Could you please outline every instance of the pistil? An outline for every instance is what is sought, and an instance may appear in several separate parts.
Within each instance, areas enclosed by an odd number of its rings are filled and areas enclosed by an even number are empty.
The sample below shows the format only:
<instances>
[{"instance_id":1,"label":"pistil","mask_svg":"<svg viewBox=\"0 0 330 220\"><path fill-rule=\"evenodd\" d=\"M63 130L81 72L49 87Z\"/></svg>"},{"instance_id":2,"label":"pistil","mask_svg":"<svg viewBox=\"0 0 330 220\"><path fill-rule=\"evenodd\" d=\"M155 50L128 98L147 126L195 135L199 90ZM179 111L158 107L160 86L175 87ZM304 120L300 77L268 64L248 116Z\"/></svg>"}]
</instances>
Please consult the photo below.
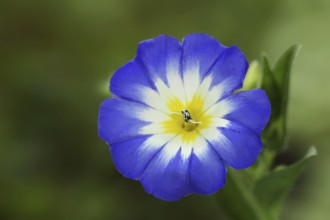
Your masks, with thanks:
<instances>
[{"instance_id":1,"label":"pistil","mask_svg":"<svg viewBox=\"0 0 330 220\"><path fill-rule=\"evenodd\" d=\"M181 112L181 114L178 112L172 112L172 114L181 115L182 113L183 117L184 120L183 121L182 128L187 131L191 131L195 130L198 125L202 124L202 122L198 122L194 121L190 113L187 109L183 109Z\"/></svg>"}]
</instances>

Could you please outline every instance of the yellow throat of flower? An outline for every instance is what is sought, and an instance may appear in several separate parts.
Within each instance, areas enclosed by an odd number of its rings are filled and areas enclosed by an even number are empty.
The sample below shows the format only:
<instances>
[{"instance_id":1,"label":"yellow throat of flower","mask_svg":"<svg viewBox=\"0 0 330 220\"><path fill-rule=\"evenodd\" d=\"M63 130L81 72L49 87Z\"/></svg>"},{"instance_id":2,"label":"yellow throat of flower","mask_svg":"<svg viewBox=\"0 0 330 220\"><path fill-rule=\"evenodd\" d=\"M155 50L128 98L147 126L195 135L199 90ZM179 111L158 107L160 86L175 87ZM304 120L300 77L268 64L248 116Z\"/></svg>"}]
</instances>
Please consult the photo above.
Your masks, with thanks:
<instances>
[{"instance_id":1,"label":"yellow throat of flower","mask_svg":"<svg viewBox=\"0 0 330 220\"><path fill-rule=\"evenodd\" d=\"M175 98L169 101L167 104L170 111L171 118L161 123L165 133L173 133L181 135L182 141L185 142L189 142L194 141L199 133L199 130L203 129L208 127L210 123L211 117L206 115L203 108L204 101L200 97L195 95L189 103L183 104L179 99Z\"/></svg>"}]
</instances>

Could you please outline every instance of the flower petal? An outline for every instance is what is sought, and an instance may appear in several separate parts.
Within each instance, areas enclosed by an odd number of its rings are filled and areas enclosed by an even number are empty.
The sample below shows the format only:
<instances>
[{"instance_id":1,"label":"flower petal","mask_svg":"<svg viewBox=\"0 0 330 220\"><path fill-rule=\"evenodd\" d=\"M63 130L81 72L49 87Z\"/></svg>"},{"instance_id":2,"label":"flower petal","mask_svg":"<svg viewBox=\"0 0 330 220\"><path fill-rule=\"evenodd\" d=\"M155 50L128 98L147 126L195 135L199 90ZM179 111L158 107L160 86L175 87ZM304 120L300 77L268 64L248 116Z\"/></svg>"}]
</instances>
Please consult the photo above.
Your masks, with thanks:
<instances>
[{"instance_id":1,"label":"flower petal","mask_svg":"<svg viewBox=\"0 0 330 220\"><path fill-rule=\"evenodd\" d=\"M140 180L146 191L151 194L155 196L164 200L173 201L177 200L186 195L190 192L189 171L189 158L185 157L182 153L182 146L181 138L182 137L178 136L166 144L163 148L152 160L146 168L143 174L141 175Z\"/></svg>"},{"instance_id":2,"label":"flower petal","mask_svg":"<svg viewBox=\"0 0 330 220\"><path fill-rule=\"evenodd\" d=\"M164 88L164 84L171 89L173 93L176 93L182 102L185 98L185 94L183 89L181 71L181 46L180 42L176 39L165 35L161 35L161 36L148 40L141 42L139 45L137 53L137 59L144 67L150 79L161 95Z\"/></svg>"},{"instance_id":3,"label":"flower petal","mask_svg":"<svg viewBox=\"0 0 330 220\"><path fill-rule=\"evenodd\" d=\"M113 75L110 81L110 90L113 95L128 99L137 101L141 101L141 96L139 96L139 87L151 87L152 85L148 78L146 76L146 72L143 68L140 63L134 59L127 63L118 69Z\"/></svg>"},{"instance_id":4,"label":"flower petal","mask_svg":"<svg viewBox=\"0 0 330 220\"><path fill-rule=\"evenodd\" d=\"M241 88L248 68L248 63L244 55L241 51L237 46L233 46L224 50L220 57L219 57L210 70L208 74L212 77L211 89L220 90L213 93L218 95L216 100L219 100L230 95L237 89Z\"/></svg>"},{"instance_id":5,"label":"flower petal","mask_svg":"<svg viewBox=\"0 0 330 220\"><path fill-rule=\"evenodd\" d=\"M226 167L217 153L202 136L198 136L195 142L188 144L181 141L181 137L179 135L165 145L161 151L159 151L146 168L140 179L146 191L164 200L174 201L179 199L182 197L191 193L208 194L213 193L223 186L225 183Z\"/></svg>"},{"instance_id":6,"label":"flower petal","mask_svg":"<svg viewBox=\"0 0 330 220\"><path fill-rule=\"evenodd\" d=\"M252 130L234 122L230 122L228 123L224 123L223 127L217 128L212 128L204 129L200 131L203 136L208 140L213 147L218 153L221 158L230 166L237 169L243 169L248 167L252 165L256 160L258 156L261 151L263 146L260 135L252 131Z\"/></svg>"},{"instance_id":7,"label":"flower petal","mask_svg":"<svg viewBox=\"0 0 330 220\"><path fill-rule=\"evenodd\" d=\"M149 136L144 136L130 139L130 140L112 144L110 146L111 154L115 165L121 174L122 173L125 177L134 179L138 179L148 164L151 160L161 148L166 143L173 138L173 135L152 135L154 136L147 135Z\"/></svg>"},{"instance_id":8,"label":"flower petal","mask_svg":"<svg viewBox=\"0 0 330 220\"><path fill-rule=\"evenodd\" d=\"M230 121L236 122L246 127L251 129L259 134L264 129L267 124L269 120L271 109L270 103L266 94L263 90L257 89L241 92L233 95L221 101L212 107L206 114L212 115L226 119Z\"/></svg>"},{"instance_id":9,"label":"flower petal","mask_svg":"<svg viewBox=\"0 0 330 220\"><path fill-rule=\"evenodd\" d=\"M156 123L168 119L169 116L140 103L129 101L123 99L117 98L109 98L102 103L100 108L98 126L99 136L109 144L126 140L139 136L148 134L142 130L143 127L152 123Z\"/></svg>"},{"instance_id":10,"label":"flower petal","mask_svg":"<svg viewBox=\"0 0 330 220\"><path fill-rule=\"evenodd\" d=\"M116 71L112 77L110 83L110 90L113 95L129 100L138 102L143 103L151 107L159 110L164 112L167 111L167 107L162 100L160 94L154 88L153 84L147 76L147 72L139 62L134 59L123 66Z\"/></svg>"},{"instance_id":11,"label":"flower petal","mask_svg":"<svg viewBox=\"0 0 330 220\"><path fill-rule=\"evenodd\" d=\"M184 85L188 100L191 100L194 93L203 79L215 62L225 49L226 47L222 45L212 37L206 34L190 34L183 39L182 48L183 52L182 59L182 68Z\"/></svg>"},{"instance_id":12,"label":"flower petal","mask_svg":"<svg viewBox=\"0 0 330 220\"><path fill-rule=\"evenodd\" d=\"M219 189L225 184L226 178L226 173L227 171L225 165L222 160L214 149L204 140L204 147L196 145L191 156L190 167L190 176L191 186L194 193L203 194L210 194L215 192Z\"/></svg>"},{"instance_id":13,"label":"flower petal","mask_svg":"<svg viewBox=\"0 0 330 220\"><path fill-rule=\"evenodd\" d=\"M139 45L137 53L137 58L144 66L151 80L155 83L159 79L160 79L167 84L167 66L171 61L173 65L176 65L179 71L180 64L181 52L181 47L180 43L177 39L164 35L162 35L155 38L148 40L142 41Z\"/></svg>"}]
</instances>

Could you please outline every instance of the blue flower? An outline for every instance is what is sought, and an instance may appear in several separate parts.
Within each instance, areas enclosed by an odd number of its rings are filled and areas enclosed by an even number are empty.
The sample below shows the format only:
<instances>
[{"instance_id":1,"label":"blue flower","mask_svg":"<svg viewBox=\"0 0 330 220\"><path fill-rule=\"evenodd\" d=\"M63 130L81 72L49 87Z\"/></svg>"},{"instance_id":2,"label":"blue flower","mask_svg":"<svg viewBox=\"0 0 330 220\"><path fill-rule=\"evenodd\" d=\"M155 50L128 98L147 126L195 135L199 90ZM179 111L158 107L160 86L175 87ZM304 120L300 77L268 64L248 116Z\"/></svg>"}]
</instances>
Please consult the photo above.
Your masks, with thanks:
<instances>
[{"instance_id":1,"label":"blue flower","mask_svg":"<svg viewBox=\"0 0 330 220\"><path fill-rule=\"evenodd\" d=\"M235 90L241 88L248 66L246 58L237 46L225 47L211 37L205 34L192 34L185 37L181 43L174 38L163 35L140 43L135 58L117 70L110 81L110 90L113 96L102 103L100 108L98 126L99 136L109 144L114 163L119 172L126 177L140 181L147 192L163 200L174 201L191 193L204 194L210 194L215 192L225 185L227 166L237 169L243 169L253 165L262 149L261 133L270 118L270 105L264 90L257 89L233 94Z\"/></svg>"}]
</instances>

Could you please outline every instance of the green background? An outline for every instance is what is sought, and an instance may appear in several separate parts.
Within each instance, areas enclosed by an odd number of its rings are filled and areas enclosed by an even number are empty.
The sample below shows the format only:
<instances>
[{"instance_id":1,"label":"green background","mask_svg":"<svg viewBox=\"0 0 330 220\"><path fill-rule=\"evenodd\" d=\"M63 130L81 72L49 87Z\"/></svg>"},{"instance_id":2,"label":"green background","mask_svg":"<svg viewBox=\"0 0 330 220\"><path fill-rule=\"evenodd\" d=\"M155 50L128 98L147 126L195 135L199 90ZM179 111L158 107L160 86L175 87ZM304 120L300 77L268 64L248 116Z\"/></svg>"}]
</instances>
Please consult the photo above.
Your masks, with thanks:
<instances>
[{"instance_id":1,"label":"green background","mask_svg":"<svg viewBox=\"0 0 330 220\"><path fill-rule=\"evenodd\" d=\"M296 183L292 190L281 215L281 219L326 220L330 214L329 203L330 187L330 149L328 145L330 141L330 85L330 42L330 1L324 0L273 0L230 1L226 0L183 1L127 0L60 0L54 1L32 0L28 1L2 0L0 4L0 219L59 219L64 220L111 219L218 219L222 215L211 196L190 196L175 203L163 202L147 194L139 183L122 177L114 168L107 145L97 137L97 121L99 104L110 95L107 90L109 78L116 69L135 56L137 44L142 40L165 34L181 39L186 35L193 32L208 33L226 45L237 44L252 62L265 50L273 63L292 44L301 44L302 48L293 65L288 118L288 149L278 157L277 163L289 164L299 159L310 145L315 145L319 153Z\"/></svg>"}]
</instances>

